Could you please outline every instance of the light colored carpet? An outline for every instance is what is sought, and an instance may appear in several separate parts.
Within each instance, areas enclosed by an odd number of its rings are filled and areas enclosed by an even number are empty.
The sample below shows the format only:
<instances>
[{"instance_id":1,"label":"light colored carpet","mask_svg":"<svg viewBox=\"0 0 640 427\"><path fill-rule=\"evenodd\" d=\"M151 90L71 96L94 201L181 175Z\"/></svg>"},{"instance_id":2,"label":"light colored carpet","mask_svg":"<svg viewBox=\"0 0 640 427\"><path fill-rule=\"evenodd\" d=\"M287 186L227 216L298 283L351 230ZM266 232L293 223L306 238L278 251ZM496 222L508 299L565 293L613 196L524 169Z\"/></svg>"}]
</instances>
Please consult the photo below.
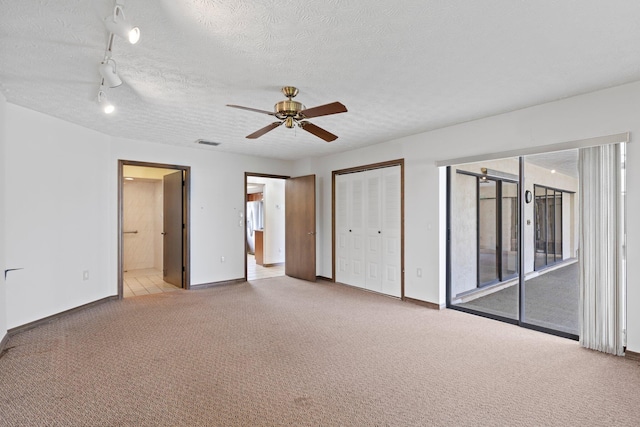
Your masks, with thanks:
<instances>
[{"instance_id":1,"label":"light colored carpet","mask_svg":"<svg viewBox=\"0 0 640 427\"><path fill-rule=\"evenodd\" d=\"M640 368L637 362L582 349L576 342L450 310L437 311L328 282L309 283L284 277L216 288L149 295L106 303L11 337L0 363L0 425L7 426L276 426L541 426L637 426L640 419Z\"/></svg>"}]
</instances>

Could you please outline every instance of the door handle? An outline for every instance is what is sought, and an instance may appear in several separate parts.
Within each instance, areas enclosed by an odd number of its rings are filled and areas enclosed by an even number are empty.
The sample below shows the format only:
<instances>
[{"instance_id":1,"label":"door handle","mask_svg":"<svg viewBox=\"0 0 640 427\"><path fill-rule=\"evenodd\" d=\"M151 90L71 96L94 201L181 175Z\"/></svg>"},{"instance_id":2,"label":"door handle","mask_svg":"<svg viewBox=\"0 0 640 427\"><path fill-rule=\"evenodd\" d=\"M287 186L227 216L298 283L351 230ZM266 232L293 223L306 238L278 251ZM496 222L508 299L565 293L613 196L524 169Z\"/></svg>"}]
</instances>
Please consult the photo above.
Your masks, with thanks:
<instances>
[{"instance_id":1,"label":"door handle","mask_svg":"<svg viewBox=\"0 0 640 427\"><path fill-rule=\"evenodd\" d=\"M163 236L167 234L166 232L161 232L161 236L162 234Z\"/></svg>"},{"instance_id":2,"label":"door handle","mask_svg":"<svg viewBox=\"0 0 640 427\"><path fill-rule=\"evenodd\" d=\"M309 232L306 234L310 235L314 235L317 233L313 232Z\"/></svg>"}]
</instances>

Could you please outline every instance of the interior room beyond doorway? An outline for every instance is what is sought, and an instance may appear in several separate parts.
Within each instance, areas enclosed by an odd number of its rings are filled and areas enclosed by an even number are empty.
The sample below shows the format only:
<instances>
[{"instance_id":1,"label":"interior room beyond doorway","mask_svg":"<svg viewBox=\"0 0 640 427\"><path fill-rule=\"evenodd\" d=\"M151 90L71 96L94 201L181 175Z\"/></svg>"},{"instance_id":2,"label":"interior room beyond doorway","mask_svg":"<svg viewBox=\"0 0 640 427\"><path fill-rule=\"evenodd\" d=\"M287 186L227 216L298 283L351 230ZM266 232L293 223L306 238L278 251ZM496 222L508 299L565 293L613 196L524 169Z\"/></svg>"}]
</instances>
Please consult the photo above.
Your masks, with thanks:
<instances>
[{"instance_id":1,"label":"interior room beyond doorway","mask_svg":"<svg viewBox=\"0 0 640 427\"><path fill-rule=\"evenodd\" d=\"M246 274L247 280L255 280L265 278L284 276L285 254L285 179L278 177L272 177L258 176L246 174L246 222L245 236L246 258Z\"/></svg>"},{"instance_id":2,"label":"interior room beyond doorway","mask_svg":"<svg viewBox=\"0 0 640 427\"><path fill-rule=\"evenodd\" d=\"M121 297L127 297L174 291L184 287L184 257L183 244L185 229L185 206L184 202L185 171L169 167L151 166L122 163L120 208L122 213L120 225L121 244L120 249L120 257Z\"/></svg>"}]
</instances>

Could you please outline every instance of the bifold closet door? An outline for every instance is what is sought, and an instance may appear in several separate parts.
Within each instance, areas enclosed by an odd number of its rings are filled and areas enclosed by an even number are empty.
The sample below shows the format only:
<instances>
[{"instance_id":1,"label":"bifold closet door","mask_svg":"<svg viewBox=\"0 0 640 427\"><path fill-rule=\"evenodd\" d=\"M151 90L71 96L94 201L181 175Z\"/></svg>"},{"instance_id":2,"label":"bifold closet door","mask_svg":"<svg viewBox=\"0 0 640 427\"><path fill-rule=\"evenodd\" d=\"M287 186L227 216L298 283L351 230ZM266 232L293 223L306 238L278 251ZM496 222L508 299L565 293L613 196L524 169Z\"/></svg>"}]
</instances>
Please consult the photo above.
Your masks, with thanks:
<instances>
[{"instance_id":1,"label":"bifold closet door","mask_svg":"<svg viewBox=\"0 0 640 427\"><path fill-rule=\"evenodd\" d=\"M395 296L401 297L401 256L400 251L401 229L401 192L400 167L396 166L336 176L335 183L336 274L335 281Z\"/></svg>"}]
</instances>

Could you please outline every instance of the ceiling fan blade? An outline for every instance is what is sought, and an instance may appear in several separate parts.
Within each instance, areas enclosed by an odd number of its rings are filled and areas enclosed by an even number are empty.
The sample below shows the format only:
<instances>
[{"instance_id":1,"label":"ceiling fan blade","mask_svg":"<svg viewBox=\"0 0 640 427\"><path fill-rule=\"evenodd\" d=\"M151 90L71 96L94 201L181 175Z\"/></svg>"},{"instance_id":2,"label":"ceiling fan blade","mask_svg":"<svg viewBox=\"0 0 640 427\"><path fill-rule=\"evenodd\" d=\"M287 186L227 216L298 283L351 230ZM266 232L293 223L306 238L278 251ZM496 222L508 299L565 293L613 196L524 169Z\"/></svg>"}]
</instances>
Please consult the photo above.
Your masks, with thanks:
<instances>
[{"instance_id":1,"label":"ceiling fan blade","mask_svg":"<svg viewBox=\"0 0 640 427\"><path fill-rule=\"evenodd\" d=\"M348 111L344 105L339 102L335 102L323 105L315 107L300 111L300 114L305 118L310 118L328 115L346 112Z\"/></svg>"},{"instance_id":2,"label":"ceiling fan blade","mask_svg":"<svg viewBox=\"0 0 640 427\"><path fill-rule=\"evenodd\" d=\"M245 110L250 111L266 114L271 115L275 115L275 113L273 112L247 107L242 106L234 105L227 104L228 107L236 108Z\"/></svg>"},{"instance_id":3,"label":"ceiling fan blade","mask_svg":"<svg viewBox=\"0 0 640 427\"><path fill-rule=\"evenodd\" d=\"M328 142L334 141L339 137L309 122L303 121L300 122L300 126L303 130L307 131L320 138Z\"/></svg>"},{"instance_id":4,"label":"ceiling fan blade","mask_svg":"<svg viewBox=\"0 0 640 427\"><path fill-rule=\"evenodd\" d=\"M275 122L268 125L251 134L246 136L246 138L251 139L255 139L263 135L281 125L284 122Z\"/></svg>"}]
</instances>

